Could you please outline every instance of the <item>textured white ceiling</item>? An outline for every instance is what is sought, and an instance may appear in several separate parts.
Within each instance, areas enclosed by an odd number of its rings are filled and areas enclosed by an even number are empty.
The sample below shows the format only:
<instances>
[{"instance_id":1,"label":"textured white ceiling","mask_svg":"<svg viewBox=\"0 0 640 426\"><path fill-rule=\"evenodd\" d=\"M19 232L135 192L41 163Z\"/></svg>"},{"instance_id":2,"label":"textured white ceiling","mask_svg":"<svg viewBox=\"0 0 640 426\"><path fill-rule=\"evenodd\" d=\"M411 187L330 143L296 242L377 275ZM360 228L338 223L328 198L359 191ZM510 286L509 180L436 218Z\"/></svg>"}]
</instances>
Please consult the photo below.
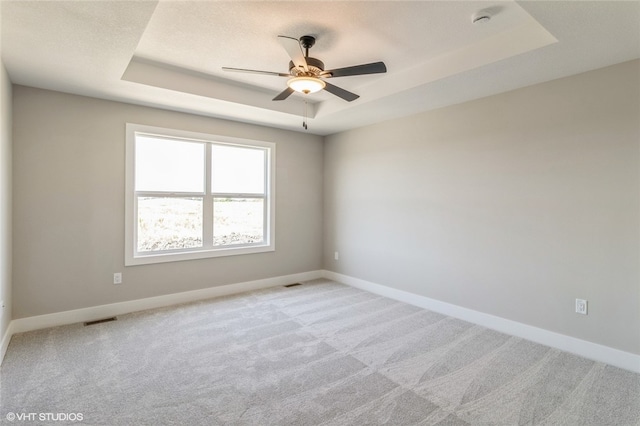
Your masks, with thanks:
<instances>
[{"instance_id":1,"label":"textured white ceiling","mask_svg":"<svg viewBox=\"0 0 640 426\"><path fill-rule=\"evenodd\" d=\"M2 36L2 58L13 82L21 84L285 128L300 130L304 98L312 104L309 132L325 134L464 101L640 57L640 2L585 1L522 2L504 1L253 1L159 1L93 1L45 2L1 2ZM222 66L286 72L289 59L277 40L277 35L299 36L309 34L318 37L310 55L323 60L328 69L383 60L389 69L387 74L334 78L330 82L362 96L350 104L326 92L310 95L295 95L282 102L270 100L286 86L286 78L223 72ZM472 25L472 14L487 9L493 18L484 25Z\"/></svg>"},{"instance_id":2,"label":"textured white ceiling","mask_svg":"<svg viewBox=\"0 0 640 426\"><path fill-rule=\"evenodd\" d=\"M477 40L521 24L529 15L511 2L500 7L491 25L475 26L470 23L470 16L479 9L492 7L489 2L337 2L333 3L321 2L160 2L157 7L136 49L136 56L281 91L285 82L272 77L240 74L230 75L221 71L221 66L227 66L284 72L288 72L288 56L277 41L276 35L288 35L296 38L308 34L317 37L317 43L311 50L311 56L322 59L329 69L384 60L390 69L405 69L425 60L472 43ZM380 79L380 75L362 78Z\"/></svg>"}]
</instances>

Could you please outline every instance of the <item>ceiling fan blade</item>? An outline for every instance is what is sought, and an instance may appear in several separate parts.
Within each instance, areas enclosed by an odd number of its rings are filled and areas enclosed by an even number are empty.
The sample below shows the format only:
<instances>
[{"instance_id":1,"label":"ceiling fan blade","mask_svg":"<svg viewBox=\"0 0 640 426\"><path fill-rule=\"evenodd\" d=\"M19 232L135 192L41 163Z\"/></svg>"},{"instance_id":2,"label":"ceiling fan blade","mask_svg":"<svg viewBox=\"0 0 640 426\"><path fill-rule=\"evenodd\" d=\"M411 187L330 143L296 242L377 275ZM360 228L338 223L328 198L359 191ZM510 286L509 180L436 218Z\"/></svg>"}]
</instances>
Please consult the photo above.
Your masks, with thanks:
<instances>
[{"instance_id":1,"label":"ceiling fan blade","mask_svg":"<svg viewBox=\"0 0 640 426\"><path fill-rule=\"evenodd\" d=\"M223 72L224 71L232 72L249 73L258 74L269 75L287 77L291 77L291 75L290 74L267 71L255 70L246 69L234 68L226 67L222 67Z\"/></svg>"},{"instance_id":2,"label":"ceiling fan blade","mask_svg":"<svg viewBox=\"0 0 640 426\"><path fill-rule=\"evenodd\" d=\"M350 76L370 74L382 73L386 73L387 70L384 62L377 62L373 63L347 67L331 70L324 71L319 75L324 78L333 77L337 77Z\"/></svg>"},{"instance_id":3,"label":"ceiling fan blade","mask_svg":"<svg viewBox=\"0 0 640 426\"><path fill-rule=\"evenodd\" d=\"M299 68L301 67L304 71L308 71L308 66L299 40L295 38L284 36L277 36L280 43L287 52L295 66Z\"/></svg>"},{"instance_id":4,"label":"ceiling fan blade","mask_svg":"<svg viewBox=\"0 0 640 426\"><path fill-rule=\"evenodd\" d=\"M287 88L271 100L276 101L284 100L287 98L294 92L294 90L288 87Z\"/></svg>"},{"instance_id":5,"label":"ceiling fan blade","mask_svg":"<svg viewBox=\"0 0 640 426\"><path fill-rule=\"evenodd\" d=\"M327 82L325 82L326 85L324 89L325 90L349 102L350 102L359 98L360 96L341 88L331 84Z\"/></svg>"}]
</instances>

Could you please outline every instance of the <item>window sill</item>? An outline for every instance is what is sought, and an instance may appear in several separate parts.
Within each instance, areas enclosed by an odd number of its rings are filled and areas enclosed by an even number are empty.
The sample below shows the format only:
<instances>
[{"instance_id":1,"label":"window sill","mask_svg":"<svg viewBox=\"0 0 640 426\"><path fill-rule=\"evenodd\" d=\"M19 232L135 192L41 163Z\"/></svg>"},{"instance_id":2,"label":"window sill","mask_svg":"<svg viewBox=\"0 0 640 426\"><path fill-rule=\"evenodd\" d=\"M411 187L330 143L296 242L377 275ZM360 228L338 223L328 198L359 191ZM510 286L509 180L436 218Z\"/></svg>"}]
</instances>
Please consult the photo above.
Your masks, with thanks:
<instances>
[{"instance_id":1,"label":"window sill","mask_svg":"<svg viewBox=\"0 0 640 426\"><path fill-rule=\"evenodd\" d=\"M275 247L272 243L271 245L250 246L250 247L245 246L234 248L228 247L216 249L207 249L176 253L156 253L145 255L139 255L127 254L125 261L125 266L131 266L171 262L193 260L222 257L240 255L254 254L275 251Z\"/></svg>"}]
</instances>

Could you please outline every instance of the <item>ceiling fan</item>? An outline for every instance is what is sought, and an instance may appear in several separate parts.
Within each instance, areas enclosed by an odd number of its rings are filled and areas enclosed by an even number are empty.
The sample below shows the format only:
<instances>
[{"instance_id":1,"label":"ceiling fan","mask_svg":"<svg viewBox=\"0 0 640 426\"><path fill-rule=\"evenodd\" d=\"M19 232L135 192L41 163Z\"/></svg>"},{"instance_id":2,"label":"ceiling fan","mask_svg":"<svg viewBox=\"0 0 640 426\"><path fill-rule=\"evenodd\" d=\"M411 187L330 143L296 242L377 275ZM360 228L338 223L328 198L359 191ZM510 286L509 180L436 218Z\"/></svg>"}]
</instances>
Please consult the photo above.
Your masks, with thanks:
<instances>
[{"instance_id":1,"label":"ceiling fan","mask_svg":"<svg viewBox=\"0 0 640 426\"><path fill-rule=\"evenodd\" d=\"M315 44L316 38L306 34L299 39L285 36L278 36L278 40L290 57L289 68L289 73L284 73L236 68L222 67L224 71L249 73L288 77L287 88L275 97L274 102L286 99L294 92L306 94L318 92L323 89L349 102L360 97L353 93L332 84L324 80L328 78L373 74L386 72L386 65L382 62L378 62L329 70L324 70L324 63L320 60L309 56L309 49Z\"/></svg>"}]
</instances>

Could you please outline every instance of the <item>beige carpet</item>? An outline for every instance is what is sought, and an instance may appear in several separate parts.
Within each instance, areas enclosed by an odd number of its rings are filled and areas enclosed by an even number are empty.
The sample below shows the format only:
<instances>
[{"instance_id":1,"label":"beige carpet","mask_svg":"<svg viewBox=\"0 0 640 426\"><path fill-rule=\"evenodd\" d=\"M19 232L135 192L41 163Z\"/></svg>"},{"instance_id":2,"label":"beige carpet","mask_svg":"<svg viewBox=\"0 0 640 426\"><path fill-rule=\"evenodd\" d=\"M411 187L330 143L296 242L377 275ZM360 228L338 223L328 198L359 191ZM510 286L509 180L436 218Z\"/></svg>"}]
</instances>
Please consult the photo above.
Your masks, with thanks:
<instances>
[{"instance_id":1,"label":"beige carpet","mask_svg":"<svg viewBox=\"0 0 640 426\"><path fill-rule=\"evenodd\" d=\"M120 316L117 321L85 327L80 324L14 335L1 368L0 421L6 422L7 413L82 413L83 422L49 422L53 424L134 425L374 425L640 425L640 379L639 375L332 282L321 280L290 288L281 287L234 296ZM17 421L13 424L39 424L44 422Z\"/></svg>"}]
</instances>

